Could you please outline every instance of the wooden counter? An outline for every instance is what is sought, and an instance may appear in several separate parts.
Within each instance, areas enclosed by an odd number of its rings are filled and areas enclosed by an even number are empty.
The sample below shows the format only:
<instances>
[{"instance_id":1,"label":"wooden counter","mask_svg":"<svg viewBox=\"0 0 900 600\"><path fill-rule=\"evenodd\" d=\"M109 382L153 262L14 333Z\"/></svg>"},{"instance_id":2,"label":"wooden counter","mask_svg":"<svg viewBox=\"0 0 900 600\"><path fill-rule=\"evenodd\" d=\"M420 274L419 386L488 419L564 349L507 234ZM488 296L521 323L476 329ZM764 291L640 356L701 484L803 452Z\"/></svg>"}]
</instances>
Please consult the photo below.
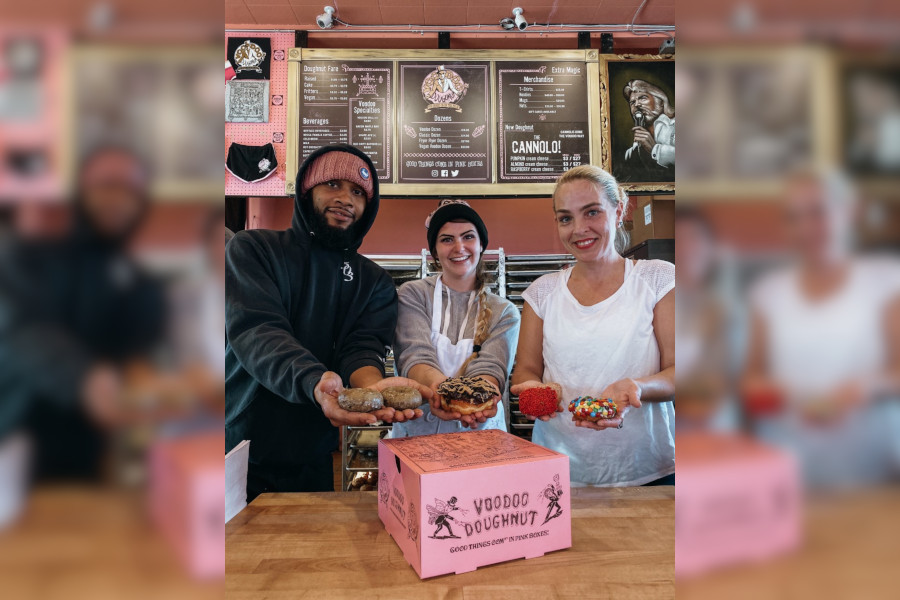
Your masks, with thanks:
<instances>
[{"instance_id":1,"label":"wooden counter","mask_svg":"<svg viewBox=\"0 0 900 600\"><path fill-rule=\"evenodd\" d=\"M192 580L170 546L149 520L145 494L135 490L118 490L74 485L51 488L39 488L33 492L23 515L0 533L0 597L10 599L28 598L78 600L125 599L170 600L221 600L223 596L223 578L203 582Z\"/></svg>"},{"instance_id":2,"label":"wooden counter","mask_svg":"<svg viewBox=\"0 0 900 600\"><path fill-rule=\"evenodd\" d=\"M572 490L572 548L535 558L485 566L473 572L420 580L377 517L377 492L262 494L226 525L226 594L229 600L268 598L441 599L501 599L674 598L674 486L636 488L578 488Z\"/></svg>"}]
</instances>

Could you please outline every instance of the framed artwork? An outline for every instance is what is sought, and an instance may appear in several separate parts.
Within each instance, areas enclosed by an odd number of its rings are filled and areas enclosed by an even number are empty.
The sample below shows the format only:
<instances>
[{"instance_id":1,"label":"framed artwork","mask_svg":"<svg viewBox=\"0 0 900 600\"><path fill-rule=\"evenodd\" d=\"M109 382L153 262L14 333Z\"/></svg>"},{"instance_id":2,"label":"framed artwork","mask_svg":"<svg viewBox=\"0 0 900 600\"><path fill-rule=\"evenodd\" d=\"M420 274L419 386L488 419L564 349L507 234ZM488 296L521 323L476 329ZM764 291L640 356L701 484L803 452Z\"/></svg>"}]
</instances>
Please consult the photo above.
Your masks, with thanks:
<instances>
[{"instance_id":1,"label":"framed artwork","mask_svg":"<svg viewBox=\"0 0 900 600\"><path fill-rule=\"evenodd\" d=\"M600 55L601 130L603 138L601 163L628 191L673 191L675 186L675 60L669 56L627 55Z\"/></svg>"},{"instance_id":2,"label":"framed artwork","mask_svg":"<svg viewBox=\"0 0 900 600\"><path fill-rule=\"evenodd\" d=\"M681 110L680 150L678 154L678 188L683 201L711 199L777 198L782 194L785 177L796 169L837 164L840 160L836 134L840 93L834 84L834 56L825 50L789 45L777 48L710 47L679 52L676 69L678 82L678 104Z\"/></svg>"},{"instance_id":3,"label":"framed artwork","mask_svg":"<svg viewBox=\"0 0 900 600\"><path fill-rule=\"evenodd\" d=\"M900 60L889 54L878 54L852 53L841 57L838 67L838 79L840 90L840 116L843 160L849 172L860 179L864 184L889 183L895 186L900 175Z\"/></svg>"},{"instance_id":4,"label":"framed artwork","mask_svg":"<svg viewBox=\"0 0 900 600\"><path fill-rule=\"evenodd\" d=\"M226 122L241 123L267 123L269 119L269 80L244 80L234 79L226 82Z\"/></svg>"},{"instance_id":5,"label":"framed artwork","mask_svg":"<svg viewBox=\"0 0 900 600\"><path fill-rule=\"evenodd\" d=\"M71 78L71 113L78 116L73 122L71 142L73 154L79 156L93 148L107 144L128 146L146 162L152 172L151 191L153 197L163 201L192 198L221 202L222 188L222 137L209 134L222 129L223 99L221 80L221 49L173 47L164 49L137 46L127 47L100 45L86 45L74 50L71 57L71 72L78 76ZM266 95L262 104L269 104Z\"/></svg>"}]
</instances>

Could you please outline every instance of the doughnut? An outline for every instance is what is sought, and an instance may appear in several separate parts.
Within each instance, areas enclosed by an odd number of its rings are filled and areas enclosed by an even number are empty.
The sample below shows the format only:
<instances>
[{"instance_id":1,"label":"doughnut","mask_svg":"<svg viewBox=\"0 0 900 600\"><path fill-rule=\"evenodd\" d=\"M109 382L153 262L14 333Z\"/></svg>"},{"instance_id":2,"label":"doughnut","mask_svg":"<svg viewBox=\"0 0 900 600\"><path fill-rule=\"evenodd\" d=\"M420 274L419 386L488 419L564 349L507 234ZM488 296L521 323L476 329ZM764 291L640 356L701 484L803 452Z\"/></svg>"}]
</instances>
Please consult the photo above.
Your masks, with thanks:
<instances>
[{"instance_id":1,"label":"doughnut","mask_svg":"<svg viewBox=\"0 0 900 600\"><path fill-rule=\"evenodd\" d=\"M463 377L449 378L440 384L436 390L440 397L442 409L449 411L456 412L462 415L472 414L489 409L493 406L493 399L497 394L496 389L489 383L481 377Z\"/></svg>"},{"instance_id":2,"label":"doughnut","mask_svg":"<svg viewBox=\"0 0 900 600\"><path fill-rule=\"evenodd\" d=\"M526 389L519 394L519 409L523 414L535 417L546 416L556 412L559 402L560 396L555 388L551 386L543 386Z\"/></svg>"},{"instance_id":3,"label":"doughnut","mask_svg":"<svg viewBox=\"0 0 900 600\"><path fill-rule=\"evenodd\" d=\"M573 413L573 420L578 421L586 421L597 422L601 420L609 420L615 418L618 413L616 404L610 399L599 399L589 396L583 396L570 401L568 410Z\"/></svg>"},{"instance_id":4,"label":"doughnut","mask_svg":"<svg viewBox=\"0 0 900 600\"><path fill-rule=\"evenodd\" d=\"M395 386L382 390L382 394L385 406L398 410L415 409L419 407L423 404L423 399L419 391L412 387L406 386Z\"/></svg>"},{"instance_id":5,"label":"doughnut","mask_svg":"<svg viewBox=\"0 0 900 600\"><path fill-rule=\"evenodd\" d=\"M340 393L338 400L340 407L345 410L352 412L369 412L383 408L383 398L381 394L374 390L363 388L346 389Z\"/></svg>"}]
</instances>

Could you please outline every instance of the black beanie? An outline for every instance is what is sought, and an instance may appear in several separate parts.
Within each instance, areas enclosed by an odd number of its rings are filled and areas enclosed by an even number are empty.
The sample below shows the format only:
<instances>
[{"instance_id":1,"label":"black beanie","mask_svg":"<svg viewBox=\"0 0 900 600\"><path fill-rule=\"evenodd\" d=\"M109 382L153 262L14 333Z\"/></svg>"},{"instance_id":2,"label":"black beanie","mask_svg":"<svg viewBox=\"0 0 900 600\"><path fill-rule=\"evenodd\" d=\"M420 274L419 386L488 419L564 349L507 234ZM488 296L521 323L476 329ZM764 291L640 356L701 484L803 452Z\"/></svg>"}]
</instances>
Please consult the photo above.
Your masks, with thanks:
<instances>
[{"instance_id":1,"label":"black beanie","mask_svg":"<svg viewBox=\"0 0 900 600\"><path fill-rule=\"evenodd\" d=\"M437 259L435 249L437 235L441 228L448 222L461 219L472 223L478 233L483 252L488 246L488 231L480 216L469 205L459 201L445 201L426 219L426 236L429 250L433 258Z\"/></svg>"}]
</instances>

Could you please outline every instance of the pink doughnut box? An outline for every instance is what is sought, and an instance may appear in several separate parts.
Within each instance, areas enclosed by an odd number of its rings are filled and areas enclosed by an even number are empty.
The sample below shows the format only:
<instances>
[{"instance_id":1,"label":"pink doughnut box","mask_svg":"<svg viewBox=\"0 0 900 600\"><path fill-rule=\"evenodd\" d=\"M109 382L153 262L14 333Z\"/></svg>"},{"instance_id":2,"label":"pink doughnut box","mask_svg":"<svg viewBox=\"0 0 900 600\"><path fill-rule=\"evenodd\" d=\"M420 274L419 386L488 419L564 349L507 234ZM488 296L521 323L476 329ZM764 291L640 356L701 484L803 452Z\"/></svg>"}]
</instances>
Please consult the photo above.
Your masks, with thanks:
<instances>
[{"instance_id":1,"label":"pink doughnut box","mask_svg":"<svg viewBox=\"0 0 900 600\"><path fill-rule=\"evenodd\" d=\"M794 550L800 545L802 528L802 488L798 468L792 456L746 436L702 433L690 433L676 435L677 468L676 505L675 572L678 579L702 574L729 565L764 561Z\"/></svg>"},{"instance_id":2,"label":"pink doughnut box","mask_svg":"<svg viewBox=\"0 0 900 600\"><path fill-rule=\"evenodd\" d=\"M149 506L152 520L191 576L198 580L219 579L225 576L225 510L223 493L225 484L224 431L200 433L156 441L149 453Z\"/></svg>"},{"instance_id":3,"label":"pink doughnut box","mask_svg":"<svg viewBox=\"0 0 900 600\"><path fill-rule=\"evenodd\" d=\"M378 514L387 531L398 545L407 561L422 579L444 574L470 572L481 566L522 558L536 558L548 552L571 547L571 519L568 457L499 430L484 430L383 440L379 442Z\"/></svg>"}]
</instances>

